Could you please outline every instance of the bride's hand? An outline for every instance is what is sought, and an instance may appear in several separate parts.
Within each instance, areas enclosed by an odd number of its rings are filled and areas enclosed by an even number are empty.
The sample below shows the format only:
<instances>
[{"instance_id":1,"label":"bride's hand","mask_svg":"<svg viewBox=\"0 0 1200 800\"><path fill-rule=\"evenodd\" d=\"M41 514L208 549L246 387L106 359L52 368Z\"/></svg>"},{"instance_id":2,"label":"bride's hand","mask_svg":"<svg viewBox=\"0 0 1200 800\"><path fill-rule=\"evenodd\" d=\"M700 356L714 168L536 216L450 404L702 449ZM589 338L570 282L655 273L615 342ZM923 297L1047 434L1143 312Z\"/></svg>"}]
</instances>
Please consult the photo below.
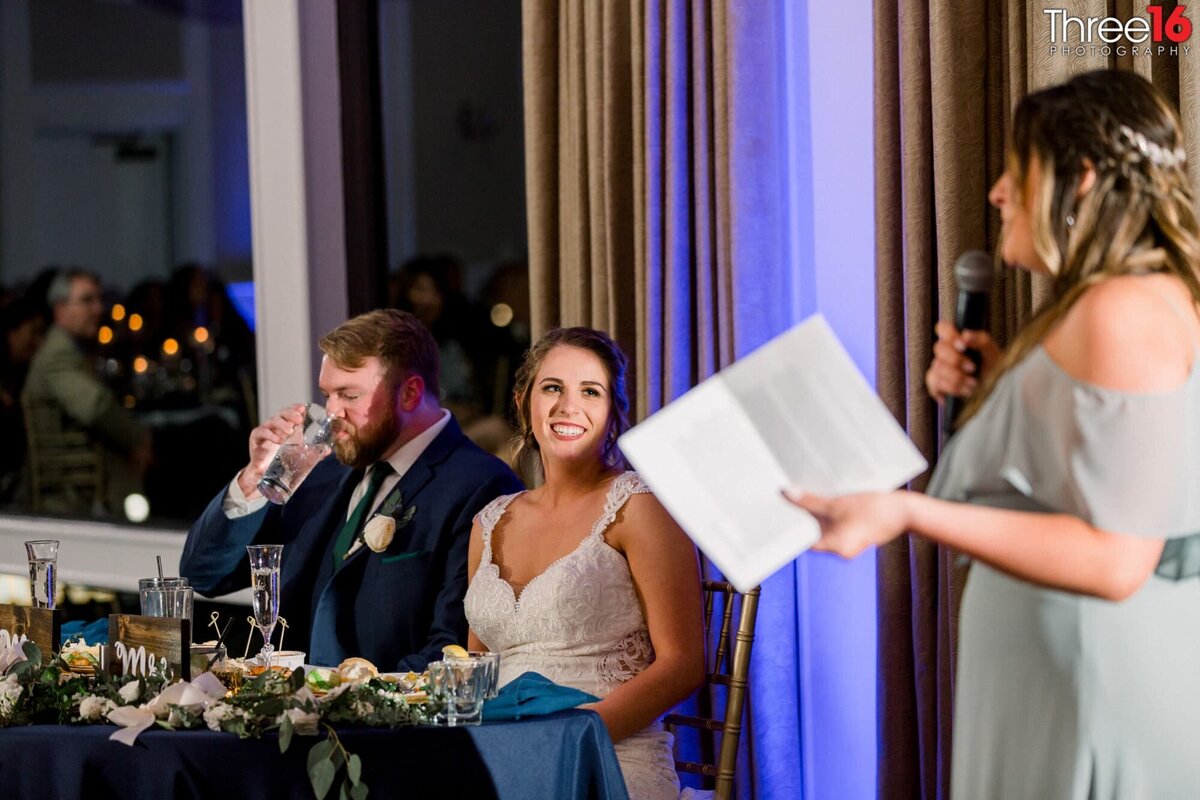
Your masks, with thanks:
<instances>
[{"instance_id":1,"label":"bride's hand","mask_svg":"<svg viewBox=\"0 0 1200 800\"><path fill-rule=\"evenodd\" d=\"M820 524L822 537L811 549L818 551L832 552L844 558L853 558L872 545L882 545L905 533L909 526L908 492L867 493L828 497L813 495L794 488L783 491L785 499L812 514Z\"/></svg>"}]
</instances>

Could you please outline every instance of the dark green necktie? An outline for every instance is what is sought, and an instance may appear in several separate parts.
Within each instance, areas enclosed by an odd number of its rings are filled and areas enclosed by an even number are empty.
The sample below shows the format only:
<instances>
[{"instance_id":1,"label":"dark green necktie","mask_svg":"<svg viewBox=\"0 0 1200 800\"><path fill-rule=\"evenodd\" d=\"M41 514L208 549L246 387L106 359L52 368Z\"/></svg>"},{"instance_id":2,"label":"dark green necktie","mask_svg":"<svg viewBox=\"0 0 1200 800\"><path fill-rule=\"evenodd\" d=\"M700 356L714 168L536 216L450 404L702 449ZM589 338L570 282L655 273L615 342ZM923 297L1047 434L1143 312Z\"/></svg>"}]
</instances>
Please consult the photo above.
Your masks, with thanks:
<instances>
[{"instance_id":1,"label":"dark green necktie","mask_svg":"<svg viewBox=\"0 0 1200 800\"><path fill-rule=\"evenodd\" d=\"M394 474L394 470L387 461L376 463L372 469L365 492L341 530L335 542L333 554L333 564L335 571L340 567L353 541L363 524L367 514L382 483L387 476Z\"/></svg>"}]
</instances>

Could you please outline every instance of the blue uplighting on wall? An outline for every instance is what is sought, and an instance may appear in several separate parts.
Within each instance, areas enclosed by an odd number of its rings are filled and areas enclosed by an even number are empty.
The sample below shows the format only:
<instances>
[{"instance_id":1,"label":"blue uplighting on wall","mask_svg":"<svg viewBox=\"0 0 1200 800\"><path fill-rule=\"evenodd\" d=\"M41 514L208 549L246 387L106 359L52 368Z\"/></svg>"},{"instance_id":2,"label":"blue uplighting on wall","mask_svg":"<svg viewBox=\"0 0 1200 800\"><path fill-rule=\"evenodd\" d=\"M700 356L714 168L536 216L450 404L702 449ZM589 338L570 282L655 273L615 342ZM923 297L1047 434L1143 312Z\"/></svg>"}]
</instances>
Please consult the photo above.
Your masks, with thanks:
<instances>
[{"instance_id":1,"label":"blue uplighting on wall","mask_svg":"<svg viewBox=\"0 0 1200 800\"><path fill-rule=\"evenodd\" d=\"M243 281L245 282L230 283L226 285L226 290L232 304L237 312L250 328L251 332L256 332L254 285L254 281Z\"/></svg>"}]
</instances>

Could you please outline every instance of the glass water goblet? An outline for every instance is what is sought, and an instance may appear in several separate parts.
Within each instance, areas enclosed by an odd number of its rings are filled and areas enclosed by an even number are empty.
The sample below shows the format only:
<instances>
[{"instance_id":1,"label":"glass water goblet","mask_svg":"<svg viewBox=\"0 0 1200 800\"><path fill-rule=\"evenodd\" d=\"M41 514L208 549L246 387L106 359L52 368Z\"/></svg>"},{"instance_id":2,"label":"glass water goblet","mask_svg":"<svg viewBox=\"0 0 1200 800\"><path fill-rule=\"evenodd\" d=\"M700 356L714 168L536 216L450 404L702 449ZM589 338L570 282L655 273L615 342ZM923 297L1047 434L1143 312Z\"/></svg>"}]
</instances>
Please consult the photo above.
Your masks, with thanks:
<instances>
[{"instance_id":1,"label":"glass water goblet","mask_svg":"<svg viewBox=\"0 0 1200 800\"><path fill-rule=\"evenodd\" d=\"M255 622L263 636L264 644L256 659L259 664L265 667L270 667L271 657L274 650L271 639L279 614L279 579L281 556L284 545L247 545L251 570L252 609Z\"/></svg>"}]
</instances>

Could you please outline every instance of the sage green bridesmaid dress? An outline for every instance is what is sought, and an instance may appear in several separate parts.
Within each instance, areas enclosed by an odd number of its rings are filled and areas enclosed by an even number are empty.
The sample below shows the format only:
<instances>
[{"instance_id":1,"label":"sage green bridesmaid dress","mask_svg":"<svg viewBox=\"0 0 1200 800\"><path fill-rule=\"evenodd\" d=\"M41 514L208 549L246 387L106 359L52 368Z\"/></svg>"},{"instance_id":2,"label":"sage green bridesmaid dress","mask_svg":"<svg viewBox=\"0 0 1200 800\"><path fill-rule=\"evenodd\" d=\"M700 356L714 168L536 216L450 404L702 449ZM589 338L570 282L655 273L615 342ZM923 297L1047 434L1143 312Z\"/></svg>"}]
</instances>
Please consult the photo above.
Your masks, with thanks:
<instances>
[{"instance_id":1,"label":"sage green bridesmaid dress","mask_svg":"<svg viewBox=\"0 0 1200 800\"><path fill-rule=\"evenodd\" d=\"M1130 600L1111 602L1036 586L976 562L971 567L961 607L953 749L952 797L956 800L1048 798L1074 800L1122 798L1200 798L1200 536L1200 438L1200 357L1185 384L1162 394L1134 394L1097 387L1071 378L1040 346L1004 376L979 413L952 438L928 489L933 496L985 506L1073 515L1111 533L1168 539L1157 570Z\"/></svg>"}]
</instances>

